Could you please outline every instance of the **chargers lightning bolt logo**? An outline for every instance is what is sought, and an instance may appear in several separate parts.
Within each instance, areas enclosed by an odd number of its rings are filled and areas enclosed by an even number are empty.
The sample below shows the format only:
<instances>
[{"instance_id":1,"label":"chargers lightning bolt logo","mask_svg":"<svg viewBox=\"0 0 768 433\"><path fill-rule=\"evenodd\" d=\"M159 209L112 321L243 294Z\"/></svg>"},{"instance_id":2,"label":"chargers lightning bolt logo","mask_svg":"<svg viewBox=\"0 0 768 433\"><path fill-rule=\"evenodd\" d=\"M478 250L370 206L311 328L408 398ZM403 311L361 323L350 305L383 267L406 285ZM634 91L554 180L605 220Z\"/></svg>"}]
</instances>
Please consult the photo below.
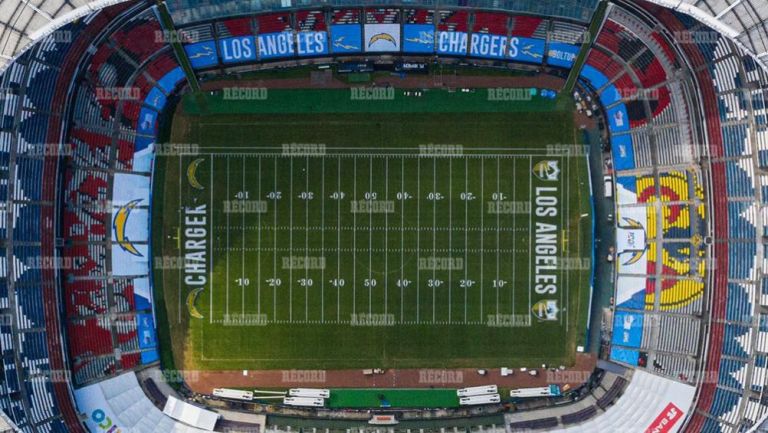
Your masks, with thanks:
<instances>
[{"instance_id":1,"label":"chargers lightning bolt logo","mask_svg":"<svg viewBox=\"0 0 768 433\"><path fill-rule=\"evenodd\" d=\"M131 241L126 235L127 223L128 218L131 212L138 204L143 199L136 199L127 203L120 208L115 215L113 223L113 228L118 245L125 251L135 256L144 257L136 248Z\"/></svg>"}]
</instances>

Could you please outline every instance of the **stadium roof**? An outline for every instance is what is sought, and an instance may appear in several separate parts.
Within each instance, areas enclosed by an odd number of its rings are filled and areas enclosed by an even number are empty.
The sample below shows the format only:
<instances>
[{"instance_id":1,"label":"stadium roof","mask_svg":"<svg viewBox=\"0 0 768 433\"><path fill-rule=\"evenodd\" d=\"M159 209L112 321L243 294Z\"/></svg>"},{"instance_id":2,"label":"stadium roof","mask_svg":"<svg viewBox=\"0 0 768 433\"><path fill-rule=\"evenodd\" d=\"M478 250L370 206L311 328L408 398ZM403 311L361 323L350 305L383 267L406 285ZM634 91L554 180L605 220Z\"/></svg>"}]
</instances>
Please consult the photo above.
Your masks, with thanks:
<instances>
[{"instance_id":1,"label":"stadium roof","mask_svg":"<svg viewBox=\"0 0 768 433\"><path fill-rule=\"evenodd\" d=\"M67 23L92 12L113 4L116 4L126 0L0 0L0 71L2 71L9 62L29 47L31 43L52 32Z\"/></svg>"},{"instance_id":2,"label":"stadium roof","mask_svg":"<svg viewBox=\"0 0 768 433\"><path fill-rule=\"evenodd\" d=\"M765 64L768 59L768 10L768 3L764 0L649 0L654 3L671 8L692 16L733 39L748 51L753 54Z\"/></svg>"}]
</instances>

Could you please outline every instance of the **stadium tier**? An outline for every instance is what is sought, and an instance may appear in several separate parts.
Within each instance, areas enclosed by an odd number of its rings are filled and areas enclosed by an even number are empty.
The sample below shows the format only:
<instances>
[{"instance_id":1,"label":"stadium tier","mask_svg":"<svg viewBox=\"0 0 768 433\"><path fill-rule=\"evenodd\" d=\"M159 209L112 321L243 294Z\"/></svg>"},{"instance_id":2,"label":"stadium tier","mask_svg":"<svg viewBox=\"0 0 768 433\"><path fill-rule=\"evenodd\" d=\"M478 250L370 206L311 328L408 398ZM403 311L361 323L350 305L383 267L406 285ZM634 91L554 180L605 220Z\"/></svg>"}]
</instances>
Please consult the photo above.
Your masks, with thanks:
<instances>
[{"instance_id":1,"label":"stadium tier","mask_svg":"<svg viewBox=\"0 0 768 433\"><path fill-rule=\"evenodd\" d=\"M142 376L161 367L158 310L164 304L155 299L151 242L155 158L162 150L168 121L185 92L227 74L273 67L328 65L374 58L412 60L427 64L467 60L477 65L518 70L525 76L576 77L578 98L595 97L595 109L604 121L610 153L606 174L614 183L615 263L605 359L572 404L522 404L508 399L488 412L450 412L450 419L430 421L429 428L474 431L556 430L561 431L652 431L660 422L668 432L743 432L765 421L768 411L768 260L768 212L768 70L764 62L765 10L754 2L680 1L674 9L642 1L609 3L604 10L593 1L407 3L315 3L170 0L164 3L64 4L52 9L15 2L2 34L0 153L3 246L0 250L0 364L0 423L21 432L101 432L107 418L128 432L194 432L211 430L160 409L170 392ZM266 431L294 431L295 416L301 428L342 428L323 424L334 410L304 411L274 405ZM457 418L496 414L504 426L479 418L476 424L457 423ZM221 419L216 431L241 425ZM190 405L200 411L197 421L218 415ZM346 431L369 420L349 409L358 416ZM737 19L748 13L754 24Z\"/></svg>"}]
</instances>

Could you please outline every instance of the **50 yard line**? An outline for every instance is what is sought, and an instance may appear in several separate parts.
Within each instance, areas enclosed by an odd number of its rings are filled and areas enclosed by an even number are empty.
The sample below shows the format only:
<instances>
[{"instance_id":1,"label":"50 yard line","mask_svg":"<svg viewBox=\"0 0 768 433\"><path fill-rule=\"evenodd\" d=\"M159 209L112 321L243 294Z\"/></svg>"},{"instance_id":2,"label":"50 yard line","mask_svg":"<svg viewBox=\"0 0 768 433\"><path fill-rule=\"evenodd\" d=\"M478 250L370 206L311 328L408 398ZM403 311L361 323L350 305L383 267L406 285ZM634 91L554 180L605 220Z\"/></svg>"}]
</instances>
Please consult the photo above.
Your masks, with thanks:
<instances>
[{"instance_id":1,"label":"50 yard line","mask_svg":"<svg viewBox=\"0 0 768 433\"><path fill-rule=\"evenodd\" d=\"M210 241L209 266L209 281L210 303L209 323L213 323L213 251L213 214L214 216L213 207L213 190L214 156L211 154L210 175L210 183L209 187L210 191L210 209L211 207L209 233Z\"/></svg>"},{"instance_id":2,"label":"50 yard line","mask_svg":"<svg viewBox=\"0 0 768 433\"><path fill-rule=\"evenodd\" d=\"M225 320L229 320L229 309L230 287L230 283L229 270L230 266L229 262L230 250L230 212L226 212L226 268L225 272L226 278L226 309ZM226 186L226 196L225 200L229 200L230 192L230 159L228 155L226 158L226 175L227 179Z\"/></svg>"}]
</instances>

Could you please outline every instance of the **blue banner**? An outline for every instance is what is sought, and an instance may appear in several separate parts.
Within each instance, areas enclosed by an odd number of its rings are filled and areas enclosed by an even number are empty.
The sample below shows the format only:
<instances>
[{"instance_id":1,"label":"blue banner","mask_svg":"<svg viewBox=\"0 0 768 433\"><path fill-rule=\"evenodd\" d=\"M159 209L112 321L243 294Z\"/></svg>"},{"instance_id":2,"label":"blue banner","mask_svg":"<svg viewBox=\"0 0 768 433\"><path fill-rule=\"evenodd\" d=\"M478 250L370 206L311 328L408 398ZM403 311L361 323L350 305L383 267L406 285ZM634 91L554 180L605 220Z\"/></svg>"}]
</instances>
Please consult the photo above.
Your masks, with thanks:
<instances>
[{"instance_id":1,"label":"blue banner","mask_svg":"<svg viewBox=\"0 0 768 433\"><path fill-rule=\"evenodd\" d=\"M362 51L362 26L349 24L347 25L334 25L330 26L331 42L331 49L333 53L358 53Z\"/></svg>"},{"instance_id":2,"label":"blue banner","mask_svg":"<svg viewBox=\"0 0 768 433\"><path fill-rule=\"evenodd\" d=\"M138 124L137 133L146 135L155 136L156 134L157 112L148 108L142 107L140 113L138 120Z\"/></svg>"},{"instance_id":3,"label":"blue banner","mask_svg":"<svg viewBox=\"0 0 768 433\"><path fill-rule=\"evenodd\" d=\"M635 366L639 365L638 364L639 358L639 351L633 350L613 346L611 349L610 355L610 359L614 361Z\"/></svg>"},{"instance_id":4,"label":"blue banner","mask_svg":"<svg viewBox=\"0 0 768 433\"><path fill-rule=\"evenodd\" d=\"M290 31L282 32L263 34L258 36L259 52L259 59L269 59L283 57L290 57L294 55L294 34Z\"/></svg>"},{"instance_id":5,"label":"blue banner","mask_svg":"<svg viewBox=\"0 0 768 433\"><path fill-rule=\"evenodd\" d=\"M617 88L612 83L601 93L600 98L603 106L609 106L621 100L621 96Z\"/></svg>"},{"instance_id":6,"label":"blue banner","mask_svg":"<svg viewBox=\"0 0 768 433\"><path fill-rule=\"evenodd\" d=\"M641 313L622 311L615 311L614 318L612 344L636 348L640 347L642 342L644 315Z\"/></svg>"},{"instance_id":7,"label":"blue banner","mask_svg":"<svg viewBox=\"0 0 768 433\"><path fill-rule=\"evenodd\" d=\"M316 31L297 32L297 52L300 57L315 56L328 54L328 39L327 32L323 31L315 32Z\"/></svg>"},{"instance_id":8,"label":"blue banner","mask_svg":"<svg viewBox=\"0 0 768 433\"><path fill-rule=\"evenodd\" d=\"M470 52L470 56L486 58L504 58L507 53L507 45L509 40L506 35L485 34L481 33L475 33L471 35Z\"/></svg>"},{"instance_id":9,"label":"blue banner","mask_svg":"<svg viewBox=\"0 0 768 433\"><path fill-rule=\"evenodd\" d=\"M625 104L620 104L608 109L607 115L609 124L609 128L611 133L629 131L630 127L629 123L629 119Z\"/></svg>"},{"instance_id":10,"label":"blue banner","mask_svg":"<svg viewBox=\"0 0 768 433\"><path fill-rule=\"evenodd\" d=\"M511 37L509 43L509 59L521 62L534 63L542 63L544 54L544 40L519 37Z\"/></svg>"},{"instance_id":11,"label":"blue banner","mask_svg":"<svg viewBox=\"0 0 768 433\"><path fill-rule=\"evenodd\" d=\"M256 61L257 57L254 36L242 36L238 37L232 37L219 40L219 45L222 61L226 64L231 64Z\"/></svg>"},{"instance_id":12,"label":"blue banner","mask_svg":"<svg viewBox=\"0 0 768 433\"><path fill-rule=\"evenodd\" d=\"M611 145L614 162L614 168L617 170L629 170L635 168L634 155L632 139L631 134L624 134L622 135L611 135Z\"/></svg>"},{"instance_id":13,"label":"blue banner","mask_svg":"<svg viewBox=\"0 0 768 433\"><path fill-rule=\"evenodd\" d=\"M193 68L198 69L218 65L217 53L215 43L211 40L202 42L186 45L184 47L186 53L191 63Z\"/></svg>"},{"instance_id":14,"label":"blue banner","mask_svg":"<svg viewBox=\"0 0 768 433\"><path fill-rule=\"evenodd\" d=\"M547 54L547 61L549 65L566 68L571 68L579 52L580 47L575 45L558 42L551 42L549 46Z\"/></svg>"},{"instance_id":15,"label":"blue banner","mask_svg":"<svg viewBox=\"0 0 768 433\"><path fill-rule=\"evenodd\" d=\"M164 93L157 87L153 87L145 99L145 104L150 106L154 108L158 111L160 111L164 108L167 99Z\"/></svg>"},{"instance_id":16,"label":"blue banner","mask_svg":"<svg viewBox=\"0 0 768 433\"><path fill-rule=\"evenodd\" d=\"M151 314L137 314L136 317L139 345L141 349L157 347L157 343L153 317Z\"/></svg>"},{"instance_id":17,"label":"blue banner","mask_svg":"<svg viewBox=\"0 0 768 433\"><path fill-rule=\"evenodd\" d=\"M451 32L442 31L438 32L437 51L438 54L456 55L465 56L467 55L468 41L468 35L464 32Z\"/></svg>"},{"instance_id":18,"label":"blue banner","mask_svg":"<svg viewBox=\"0 0 768 433\"><path fill-rule=\"evenodd\" d=\"M158 81L158 85L167 93L171 93L175 88L179 82L185 79L184 73L181 67L179 66L170 71L165 75Z\"/></svg>"},{"instance_id":19,"label":"blue banner","mask_svg":"<svg viewBox=\"0 0 768 433\"><path fill-rule=\"evenodd\" d=\"M589 65L584 65L579 76L587 80L594 89L599 89L609 82L608 81L604 74L595 68Z\"/></svg>"},{"instance_id":20,"label":"blue banner","mask_svg":"<svg viewBox=\"0 0 768 433\"><path fill-rule=\"evenodd\" d=\"M431 53L435 51L434 30L434 26L431 24L410 24L404 26L403 35L403 52L422 53Z\"/></svg>"}]
</instances>

